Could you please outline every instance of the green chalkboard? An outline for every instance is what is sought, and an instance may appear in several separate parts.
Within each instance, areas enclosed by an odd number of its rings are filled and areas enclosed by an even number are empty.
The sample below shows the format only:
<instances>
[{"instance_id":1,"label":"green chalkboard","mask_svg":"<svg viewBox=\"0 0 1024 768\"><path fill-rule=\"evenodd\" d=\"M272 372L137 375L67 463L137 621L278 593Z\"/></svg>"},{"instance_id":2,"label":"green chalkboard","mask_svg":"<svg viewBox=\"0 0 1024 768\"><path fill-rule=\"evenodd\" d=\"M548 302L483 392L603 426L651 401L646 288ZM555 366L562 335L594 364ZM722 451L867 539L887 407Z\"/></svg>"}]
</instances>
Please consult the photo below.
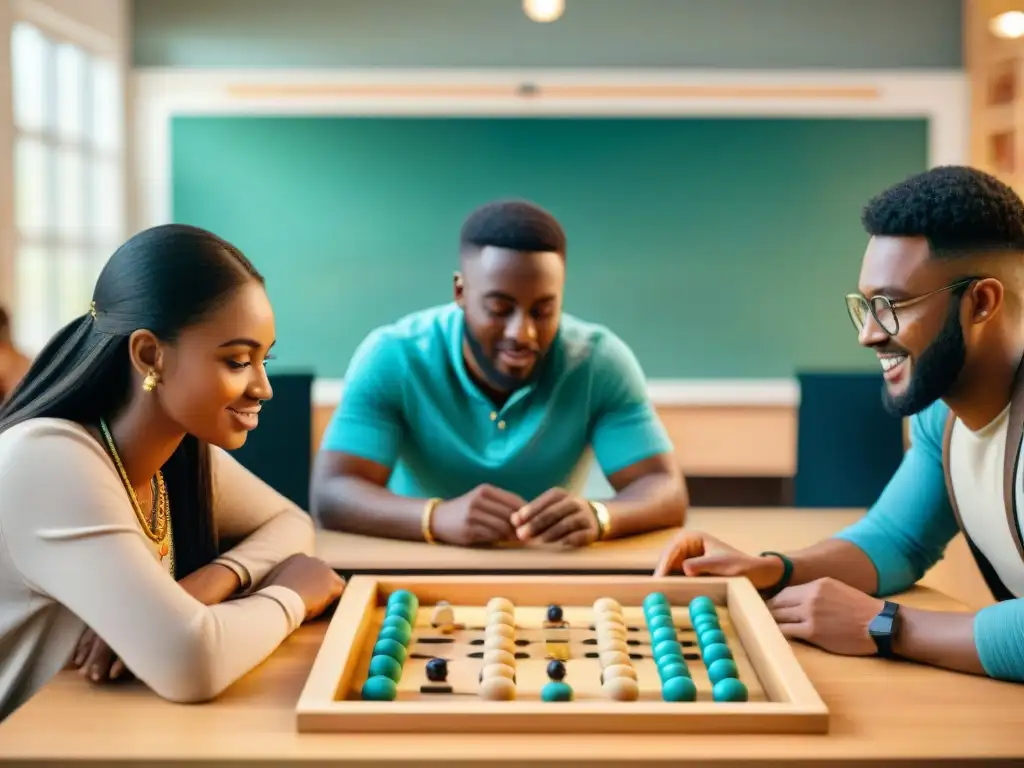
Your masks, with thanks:
<instances>
[{"instance_id":1,"label":"green chalkboard","mask_svg":"<svg viewBox=\"0 0 1024 768\"><path fill-rule=\"evenodd\" d=\"M863 368L877 365L858 345L841 297L855 285L866 238L858 220L864 202L885 186L927 167L927 121L912 119L524 118L191 116L172 120L173 219L212 229L240 246L265 274L278 317L279 366L314 369L319 377L341 377L356 345L374 327L409 312L450 300L459 226L472 207L498 197L526 197L546 206L561 219L569 238L566 310L609 325L633 347L650 378L787 377L804 368Z\"/></svg>"}]
</instances>

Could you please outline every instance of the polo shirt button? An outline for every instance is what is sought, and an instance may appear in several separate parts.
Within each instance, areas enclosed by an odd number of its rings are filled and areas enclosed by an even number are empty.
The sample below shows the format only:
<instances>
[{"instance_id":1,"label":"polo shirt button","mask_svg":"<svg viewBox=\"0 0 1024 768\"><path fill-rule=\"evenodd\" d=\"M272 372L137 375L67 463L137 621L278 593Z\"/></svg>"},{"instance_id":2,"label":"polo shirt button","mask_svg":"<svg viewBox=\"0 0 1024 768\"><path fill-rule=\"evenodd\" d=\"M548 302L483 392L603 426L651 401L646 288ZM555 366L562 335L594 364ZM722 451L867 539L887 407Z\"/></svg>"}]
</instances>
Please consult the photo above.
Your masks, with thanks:
<instances>
[{"instance_id":1,"label":"polo shirt button","mask_svg":"<svg viewBox=\"0 0 1024 768\"><path fill-rule=\"evenodd\" d=\"M491 412L490 417L491 420L494 421L497 419L497 413L495 412Z\"/></svg>"},{"instance_id":2,"label":"polo shirt button","mask_svg":"<svg viewBox=\"0 0 1024 768\"><path fill-rule=\"evenodd\" d=\"M498 422L498 425L497 425L500 430L504 430L506 425L505 420L504 422L503 420Z\"/></svg>"}]
</instances>

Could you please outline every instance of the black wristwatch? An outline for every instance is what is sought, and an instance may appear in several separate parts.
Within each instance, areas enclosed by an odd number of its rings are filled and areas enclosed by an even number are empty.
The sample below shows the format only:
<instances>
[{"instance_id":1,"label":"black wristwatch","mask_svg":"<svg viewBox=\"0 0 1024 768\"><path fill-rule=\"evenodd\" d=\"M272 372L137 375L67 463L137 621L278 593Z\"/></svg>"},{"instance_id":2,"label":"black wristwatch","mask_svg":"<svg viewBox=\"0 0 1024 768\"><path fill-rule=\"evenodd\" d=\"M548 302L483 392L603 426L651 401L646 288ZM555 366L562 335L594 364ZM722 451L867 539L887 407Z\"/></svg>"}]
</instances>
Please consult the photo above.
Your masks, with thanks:
<instances>
[{"instance_id":1,"label":"black wristwatch","mask_svg":"<svg viewBox=\"0 0 1024 768\"><path fill-rule=\"evenodd\" d=\"M760 557L771 556L777 557L783 563L783 573L778 581L773 585L760 591L762 598L766 600L773 598L789 585L793 574L793 563L787 556L781 553L772 551L765 551L760 553Z\"/></svg>"},{"instance_id":2,"label":"black wristwatch","mask_svg":"<svg viewBox=\"0 0 1024 768\"><path fill-rule=\"evenodd\" d=\"M868 628L869 633L876 645L879 655L885 658L892 658L896 655L893 650L894 641L899 629L899 618L898 613L900 605L885 600L883 608L871 621Z\"/></svg>"}]
</instances>

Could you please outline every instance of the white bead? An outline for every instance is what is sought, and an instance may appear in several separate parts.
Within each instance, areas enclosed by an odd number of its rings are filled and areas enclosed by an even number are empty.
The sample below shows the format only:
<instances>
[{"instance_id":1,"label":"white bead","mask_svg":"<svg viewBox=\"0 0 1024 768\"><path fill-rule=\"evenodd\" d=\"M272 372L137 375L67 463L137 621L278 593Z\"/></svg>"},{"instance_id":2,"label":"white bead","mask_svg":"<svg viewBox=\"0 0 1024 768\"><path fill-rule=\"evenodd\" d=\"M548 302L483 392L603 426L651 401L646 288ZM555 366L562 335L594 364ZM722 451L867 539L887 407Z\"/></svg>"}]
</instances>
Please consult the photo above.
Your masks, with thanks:
<instances>
[{"instance_id":1,"label":"white bead","mask_svg":"<svg viewBox=\"0 0 1024 768\"><path fill-rule=\"evenodd\" d=\"M515 626L515 622L513 614L508 612L499 610L488 614L487 621L487 625L502 624L514 627Z\"/></svg>"},{"instance_id":2,"label":"white bead","mask_svg":"<svg viewBox=\"0 0 1024 768\"><path fill-rule=\"evenodd\" d=\"M613 611L621 614L622 608L618 601L608 597L604 597L595 601L593 605L593 610L597 613L609 611Z\"/></svg>"},{"instance_id":3,"label":"white bead","mask_svg":"<svg viewBox=\"0 0 1024 768\"><path fill-rule=\"evenodd\" d=\"M515 635L515 631L513 627L507 624L495 623L497 624L490 624L485 627L485 637L500 636L513 639Z\"/></svg>"},{"instance_id":4,"label":"white bead","mask_svg":"<svg viewBox=\"0 0 1024 768\"><path fill-rule=\"evenodd\" d=\"M514 605L510 600L500 597L493 598L487 603L486 608L488 614L500 611L512 614L514 613Z\"/></svg>"},{"instance_id":5,"label":"white bead","mask_svg":"<svg viewBox=\"0 0 1024 768\"><path fill-rule=\"evenodd\" d=\"M638 678L635 670L631 665L625 664L615 664L604 668L603 673L605 681L615 677L628 677L634 680Z\"/></svg>"}]
</instances>

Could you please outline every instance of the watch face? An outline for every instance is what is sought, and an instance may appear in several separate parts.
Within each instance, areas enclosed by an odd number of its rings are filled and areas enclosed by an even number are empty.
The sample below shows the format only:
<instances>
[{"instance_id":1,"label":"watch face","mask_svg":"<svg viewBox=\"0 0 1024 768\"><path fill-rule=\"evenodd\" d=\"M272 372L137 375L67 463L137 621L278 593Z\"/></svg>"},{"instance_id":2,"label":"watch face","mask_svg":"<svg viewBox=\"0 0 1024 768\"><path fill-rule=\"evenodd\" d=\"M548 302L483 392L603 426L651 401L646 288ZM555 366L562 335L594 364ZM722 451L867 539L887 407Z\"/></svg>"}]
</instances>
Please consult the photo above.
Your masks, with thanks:
<instances>
[{"instance_id":1,"label":"watch face","mask_svg":"<svg viewBox=\"0 0 1024 768\"><path fill-rule=\"evenodd\" d=\"M893 618L889 616L876 616L869 625L869 634L874 635L882 635L891 634L893 625Z\"/></svg>"}]
</instances>

